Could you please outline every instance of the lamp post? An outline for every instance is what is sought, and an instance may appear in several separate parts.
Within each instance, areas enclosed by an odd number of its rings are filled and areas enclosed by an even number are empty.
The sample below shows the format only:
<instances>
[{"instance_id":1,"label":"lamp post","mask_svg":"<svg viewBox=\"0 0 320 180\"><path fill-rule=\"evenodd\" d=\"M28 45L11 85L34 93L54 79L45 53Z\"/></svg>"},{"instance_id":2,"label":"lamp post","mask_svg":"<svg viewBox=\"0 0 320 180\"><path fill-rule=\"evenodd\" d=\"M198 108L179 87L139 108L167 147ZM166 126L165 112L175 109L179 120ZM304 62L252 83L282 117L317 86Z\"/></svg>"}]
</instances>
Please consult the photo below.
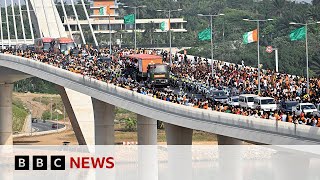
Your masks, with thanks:
<instances>
[{"instance_id":1,"label":"lamp post","mask_svg":"<svg viewBox=\"0 0 320 180\"><path fill-rule=\"evenodd\" d=\"M168 13L169 19L169 38L170 48L169 57L170 55L169 59L170 57L170 66L172 66L172 39L171 24L171 13L174 12L182 11L182 9L171 10L171 9L169 10L157 10L157 12L164 12Z\"/></svg>"},{"instance_id":2,"label":"lamp post","mask_svg":"<svg viewBox=\"0 0 320 180\"><path fill-rule=\"evenodd\" d=\"M308 25L319 24L320 24L320 21L312 23L301 23L291 22L290 25L302 25L306 27L305 30L306 31L305 34L305 40L306 56L306 61L307 77L307 91L308 95L310 91L309 76L309 65L308 50Z\"/></svg>"},{"instance_id":3,"label":"lamp post","mask_svg":"<svg viewBox=\"0 0 320 180\"><path fill-rule=\"evenodd\" d=\"M214 73L213 62L213 47L214 49L213 44L213 31L212 33L213 29L213 17L224 16L225 14L209 15L198 14L198 16L205 17L210 17L210 21L211 33L211 73L212 77L214 77Z\"/></svg>"},{"instance_id":4,"label":"lamp post","mask_svg":"<svg viewBox=\"0 0 320 180\"><path fill-rule=\"evenodd\" d=\"M260 95L261 89L260 70L261 72L260 63L260 45L259 47L260 40L259 36L260 32L260 22L273 21L273 19L263 19L265 20L258 19L254 20L250 19L242 19L245 21L252 22L256 22L257 24L257 50L258 56L257 54L258 58L258 95Z\"/></svg>"},{"instance_id":5,"label":"lamp post","mask_svg":"<svg viewBox=\"0 0 320 180\"><path fill-rule=\"evenodd\" d=\"M135 19L134 28L134 30L135 28L134 33L135 38L134 49L136 55L137 44L136 35L137 37L136 30L137 26L135 25L137 25L136 21L137 13L137 9L140 8L144 8L148 7L144 5L138 6L126 6L126 5L122 7L126 8L130 8L134 9Z\"/></svg>"}]
</instances>

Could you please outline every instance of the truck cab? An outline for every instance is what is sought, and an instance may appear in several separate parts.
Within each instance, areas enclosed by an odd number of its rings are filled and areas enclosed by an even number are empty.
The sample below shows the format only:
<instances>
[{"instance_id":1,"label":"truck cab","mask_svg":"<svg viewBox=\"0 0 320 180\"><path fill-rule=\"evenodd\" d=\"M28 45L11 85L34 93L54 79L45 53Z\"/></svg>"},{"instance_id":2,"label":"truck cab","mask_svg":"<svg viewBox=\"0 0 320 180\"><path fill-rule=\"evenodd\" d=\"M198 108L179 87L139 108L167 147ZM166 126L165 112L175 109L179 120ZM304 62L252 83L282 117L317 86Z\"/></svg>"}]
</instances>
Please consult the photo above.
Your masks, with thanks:
<instances>
[{"instance_id":1,"label":"truck cab","mask_svg":"<svg viewBox=\"0 0 320 180\"><path fill-rule=\"evenodd\" d=\"M169 66L166 64L149 64L147 69L148 79L149 83L153 86L168 86L169 84Z\"/></svg>"}]
</instances>

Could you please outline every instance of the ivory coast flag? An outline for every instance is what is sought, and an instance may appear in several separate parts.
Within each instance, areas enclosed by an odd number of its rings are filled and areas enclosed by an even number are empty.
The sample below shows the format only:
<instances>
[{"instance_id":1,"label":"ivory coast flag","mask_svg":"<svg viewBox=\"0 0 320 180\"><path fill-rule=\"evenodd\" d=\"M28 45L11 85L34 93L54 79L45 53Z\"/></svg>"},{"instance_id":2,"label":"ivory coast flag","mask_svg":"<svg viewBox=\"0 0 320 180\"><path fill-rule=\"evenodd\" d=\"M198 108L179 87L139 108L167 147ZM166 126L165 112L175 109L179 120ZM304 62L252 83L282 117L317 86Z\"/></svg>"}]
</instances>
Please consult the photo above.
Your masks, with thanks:
<instances>
[{"instance_id":1,"label":"ivory coast flag","mask_svg":"<svg viewBox=\"0 0 320 180\"><path fill-rule=\"evenodd\" d=\"M248 44L253 42L257 42L258 38L258 36L257 29L254 30L249 32L248 32L243 35L243 42L244 44Z\"/></svg>"}]
</instances>

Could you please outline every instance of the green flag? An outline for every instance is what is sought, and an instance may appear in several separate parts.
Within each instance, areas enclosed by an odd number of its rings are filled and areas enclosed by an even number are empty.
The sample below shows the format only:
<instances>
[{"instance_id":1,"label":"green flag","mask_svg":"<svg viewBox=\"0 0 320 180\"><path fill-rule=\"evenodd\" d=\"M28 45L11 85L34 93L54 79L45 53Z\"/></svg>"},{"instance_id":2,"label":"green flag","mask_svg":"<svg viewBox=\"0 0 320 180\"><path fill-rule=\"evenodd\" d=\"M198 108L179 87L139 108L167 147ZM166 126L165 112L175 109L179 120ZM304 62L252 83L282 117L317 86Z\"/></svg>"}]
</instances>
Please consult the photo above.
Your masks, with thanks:
<instances>
[{"instance_id":1,"label":"green flag","mask_svg":"<svg viewBox=\"0 0 320 180\"><path fill-rule=\"evenodd\" d=\"M100 7L99 11L99 15L106 15L104 14L105 12L105 8L104 7Z\"/></svg>"},{"instance_id":2,"label":"green flag","mask_svg":"<svg viewBox=\"0 0 320 180\"><path fill-rule=\"evenodd\" d=\"M134 14L130 14L126 16L124 16L124 23L127 24L134 24L135 22L135 15Z\"/></svg>"},{"instance_id":3,"label":"green flag","mask_svg":"<svg viewBox=\"0 0 320 180\"><path fill-rule=\"evenodd\" d=\"M304 26L300 28L295 30L290 33L290 40L293 41L305 39L306 35L306 27Z\"/></svg>"},{"instance_id":4,"label":"green flag","mask_svg":"<svg viewBox=\"0 0 320 180\"><path fill-rule=\"evenodd\" d=\"M208 28L198 33L198 36L199 40L203 41L207 40L211 40L212 35L211 32L211 28Z\"/></svg>"},{"instance_id":5,"label":"green flag","mask_svg":"<svg viewBox=\"0 0 320 180\"><path fill-rule=\"evenodd\" d=\"M168 31L169 30L169 26L167 22L163 21L165 22L162 22L160 25L160 29L163 31Z\"/></svg>"}]
</instances>

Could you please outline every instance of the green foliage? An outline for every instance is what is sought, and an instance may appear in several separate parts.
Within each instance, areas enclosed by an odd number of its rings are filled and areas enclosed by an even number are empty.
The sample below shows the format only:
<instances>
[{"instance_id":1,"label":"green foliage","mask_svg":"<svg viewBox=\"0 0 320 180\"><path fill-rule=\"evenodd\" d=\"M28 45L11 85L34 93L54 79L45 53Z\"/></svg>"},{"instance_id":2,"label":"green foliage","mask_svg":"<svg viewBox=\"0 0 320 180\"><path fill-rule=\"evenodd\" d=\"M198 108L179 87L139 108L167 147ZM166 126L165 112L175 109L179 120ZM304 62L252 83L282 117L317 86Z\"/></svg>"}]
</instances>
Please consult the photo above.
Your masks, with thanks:
<instances>
[{"instance_id":1,"label":"green foliage","mask_svg":"<svg viewBox=\"0 0 320 180\"><path fill-rule=\"evenodd\" d=\"M54 84L50 82L48 82L39 78L33 77L34 78L25 79L14 83L14 90L17 92L26 92L37 93L56 94L58 93L56 89Z\"/></svg>"},{"instance_id":2,"label":"green foliage","mask_svg":"<svg viewBox=\"0 0 320 180\"><path fill-rule=\"evenodd\" d=\"M132 118L128 118L124 119L125 125L125 129L123 130L130 132L136 131L137 129L137 120Z\"/></svg>"},{"instance_id":3,"label":"green foliage","mask_svg":"<svg viewBox=\"0 0 320 180\"><path fill-rule=\"evenodd\" d=\"M14 99L13 102L13 110L12 108L13 114L13 132L20 132L22 129L26 118L28 114L28 112L25 108L22 102L23 101L17 100L19 99Z\"/></svg>"},{"instance_id":4,"label":"green foliage","mask_svg":"<svg viewBox=\"0 0 320 180\"><path fill-rule=\"evenodd\" d=\"M43 120L50 120L51 118L51 112L48 110L47 110L43 112L42 117ZM60 114L56 112L53 112L52 115L52 120L56 120L58 117L58 120L60 120L64 118L63 114Z\"/></svg>"}]
</instances>

